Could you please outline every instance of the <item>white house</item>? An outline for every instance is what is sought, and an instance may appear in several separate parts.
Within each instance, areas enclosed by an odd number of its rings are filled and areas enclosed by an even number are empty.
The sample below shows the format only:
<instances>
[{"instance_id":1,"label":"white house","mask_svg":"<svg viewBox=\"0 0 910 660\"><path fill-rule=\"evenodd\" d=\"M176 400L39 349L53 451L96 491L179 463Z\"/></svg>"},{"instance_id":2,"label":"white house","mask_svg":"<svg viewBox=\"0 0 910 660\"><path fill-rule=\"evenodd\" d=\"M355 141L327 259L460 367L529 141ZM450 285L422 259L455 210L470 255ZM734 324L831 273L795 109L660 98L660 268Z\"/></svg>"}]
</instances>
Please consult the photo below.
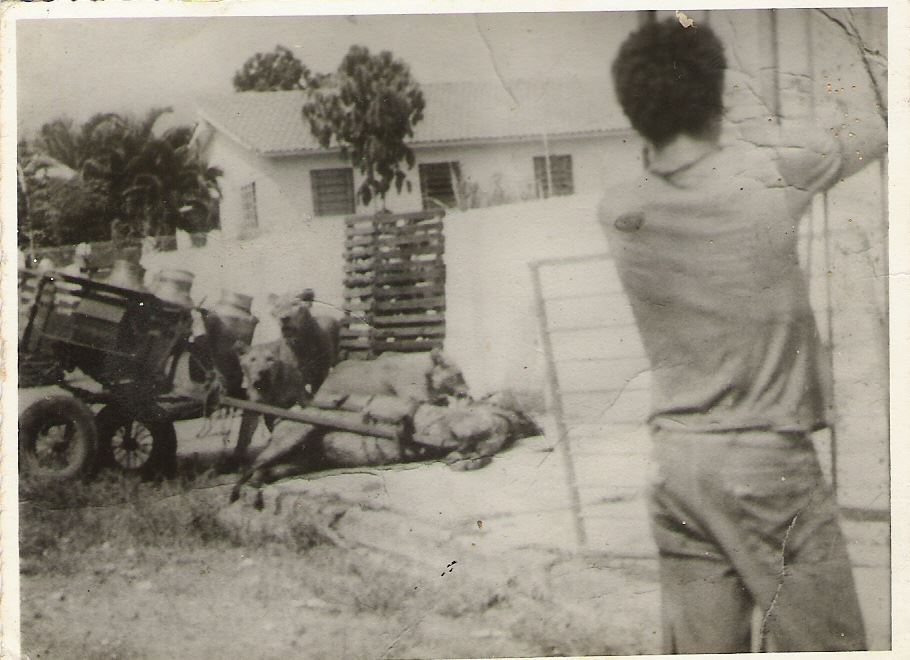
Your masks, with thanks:
<instances>
[{"instance_id":1,"label":"white house","mask_svg":"<svg viewBox=\"0 0 910 660\"><path fill-rule=\"evenodd\" d=\"M392 211L411 211L436 205L461 208L546 197L557 195L593 193L601 190L610 172L610 161L627 164L636 158L640 148L616 102L609 80L522 80L508 85L481 83L447 83L422 85L427 107L411 144L418 164L407 174L411 189L389 195L385 204ZM198 104L200 145L210 164L223 168L221 219L225 237L246 237L271 228L291 227L320 218L373 211L356 202L355 191L361 176L334 150L320 148L301 115L307 93L300 91L235 93L202 99Z\"/></svg>"}]
</instances>

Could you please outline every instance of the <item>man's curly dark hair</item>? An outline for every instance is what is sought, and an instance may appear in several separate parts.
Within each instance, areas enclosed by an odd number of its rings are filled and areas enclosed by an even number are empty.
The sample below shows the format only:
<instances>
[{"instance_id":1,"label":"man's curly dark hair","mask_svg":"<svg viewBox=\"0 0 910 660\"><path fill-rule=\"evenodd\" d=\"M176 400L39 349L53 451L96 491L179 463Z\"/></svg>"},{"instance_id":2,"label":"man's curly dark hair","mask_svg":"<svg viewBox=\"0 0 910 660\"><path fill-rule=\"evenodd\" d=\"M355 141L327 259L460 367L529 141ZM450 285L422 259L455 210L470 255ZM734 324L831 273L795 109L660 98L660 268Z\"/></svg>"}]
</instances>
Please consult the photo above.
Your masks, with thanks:
<instances>
[{"instance_id":1,"label":"man's curly dark hair","mask_svg":"<svg viewBox=\"0 0 910 660\"><path fill-rule=\"evenodd\" d=\"M681 27L679 20L671 19L647 24L629 36L622 45L612 67L615 88L621 107L637 131L656 146L664 146L681 133L700 136L721 116L723 108L722 98L726 63L723 44L708 26Z\"/></svg>"}]
</instances>

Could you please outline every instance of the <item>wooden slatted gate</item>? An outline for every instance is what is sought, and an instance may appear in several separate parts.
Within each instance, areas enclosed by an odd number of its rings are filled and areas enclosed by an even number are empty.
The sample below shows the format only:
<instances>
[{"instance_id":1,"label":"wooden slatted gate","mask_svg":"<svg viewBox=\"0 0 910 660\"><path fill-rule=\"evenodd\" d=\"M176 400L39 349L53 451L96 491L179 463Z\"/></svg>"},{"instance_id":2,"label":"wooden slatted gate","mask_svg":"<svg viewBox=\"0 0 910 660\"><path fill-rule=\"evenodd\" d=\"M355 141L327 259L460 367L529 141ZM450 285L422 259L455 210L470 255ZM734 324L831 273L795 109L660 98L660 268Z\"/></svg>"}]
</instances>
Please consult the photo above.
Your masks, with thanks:
<instances>
[{"instance_id":1,"label":"wooden slatted gate","mask_svg":"<svg viewBox=\"0 0 910 660\"><path fill-rule=\"evenodd\" d=\"M345 316L342 332L341 348L342 358L369 358L388 351L405 352L424 351L442 347L445 335L445 277L443 219L444 213L441 209L410 213L355 216L346 219L345 236L344 304Z\"/></svg>"}]
</instances>

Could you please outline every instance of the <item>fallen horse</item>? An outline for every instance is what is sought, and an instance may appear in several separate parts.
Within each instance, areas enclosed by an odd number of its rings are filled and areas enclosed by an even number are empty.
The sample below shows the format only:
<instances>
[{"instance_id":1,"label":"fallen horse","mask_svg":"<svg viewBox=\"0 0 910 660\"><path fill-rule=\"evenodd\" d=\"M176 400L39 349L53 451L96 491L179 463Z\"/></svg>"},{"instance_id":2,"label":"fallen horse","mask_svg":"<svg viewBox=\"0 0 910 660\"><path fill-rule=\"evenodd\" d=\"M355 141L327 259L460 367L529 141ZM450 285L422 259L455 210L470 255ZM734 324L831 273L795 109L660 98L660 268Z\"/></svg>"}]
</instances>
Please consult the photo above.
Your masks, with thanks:
<instances>
[{"instance_id":1,"label":"fallen horse","mask_svg":"<svg viewBox=\"0 0 910 660\"><path fill-rule=\"evenodd\" d=\"M261 404L222 397L221 404L277 416L269 443L239 480L232 493L232 500L238 498L243 485L258 486L276 479L326 468L373 466L424 460L445 459L453 469L477 469L489 463L493 455L518 439L540 432L504 395L493 396L480 400L470 398L460 370L438 351L424 354L385 354L375 360L343 362L337 365L309 405L282 410Z\"/></svg>"},{"instance_id":2,"label":"fallen horse","mask_svg":"<svg viewBox=\"0 0 910 660\"><path fill-rule=\"evenodd\" d=\"M250 468L238 481L232 492L231 501L236 500L245 484L255 487L283 478L330 468L366 467L442 459L454 470L470 470L482 468L491 462L494 455L521 438L539 433L537 427L520 412L500 405L494 396L481 401L463 400L448 406L421 403L412 414L403 415L396 423L375 418L376 409L381 408L384 413L410 406L409 402L393 397L386 397L379 402L373 398L361 411L327 410L311 407L289 409L274 426L269 443Z\"/></svg>"}]
</instances>

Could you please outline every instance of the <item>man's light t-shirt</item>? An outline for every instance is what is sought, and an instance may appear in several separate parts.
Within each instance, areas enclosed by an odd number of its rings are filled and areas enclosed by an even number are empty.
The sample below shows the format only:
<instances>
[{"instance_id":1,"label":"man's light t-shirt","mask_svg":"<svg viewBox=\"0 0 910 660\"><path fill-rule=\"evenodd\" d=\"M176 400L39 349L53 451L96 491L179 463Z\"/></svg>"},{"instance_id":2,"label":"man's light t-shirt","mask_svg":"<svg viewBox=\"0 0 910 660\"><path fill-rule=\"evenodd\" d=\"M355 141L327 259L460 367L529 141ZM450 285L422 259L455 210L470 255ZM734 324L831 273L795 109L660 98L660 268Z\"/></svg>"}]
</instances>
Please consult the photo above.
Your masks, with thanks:
<instances>
[{"instance_id":1,"label":"man's light t-shirt","mask_svg":"<svg viewBox=\"0 0 910 660\"><path fill-rule=\"evenodd\" d=\"M761 148L745 141L727 142L714 151L676 160L671 164L652 163L635 182L607 191L598 212L653 370L653 425L680 430L721 431L745 429L808 431L824 426L826 409L819 375L820 339L809 300L806 277L798 261L798 223L816 191L828 186L839 173L841 158L836 142L823 136L812 144L791 144L785 149Z\"/></svg>"}]
</instances>

